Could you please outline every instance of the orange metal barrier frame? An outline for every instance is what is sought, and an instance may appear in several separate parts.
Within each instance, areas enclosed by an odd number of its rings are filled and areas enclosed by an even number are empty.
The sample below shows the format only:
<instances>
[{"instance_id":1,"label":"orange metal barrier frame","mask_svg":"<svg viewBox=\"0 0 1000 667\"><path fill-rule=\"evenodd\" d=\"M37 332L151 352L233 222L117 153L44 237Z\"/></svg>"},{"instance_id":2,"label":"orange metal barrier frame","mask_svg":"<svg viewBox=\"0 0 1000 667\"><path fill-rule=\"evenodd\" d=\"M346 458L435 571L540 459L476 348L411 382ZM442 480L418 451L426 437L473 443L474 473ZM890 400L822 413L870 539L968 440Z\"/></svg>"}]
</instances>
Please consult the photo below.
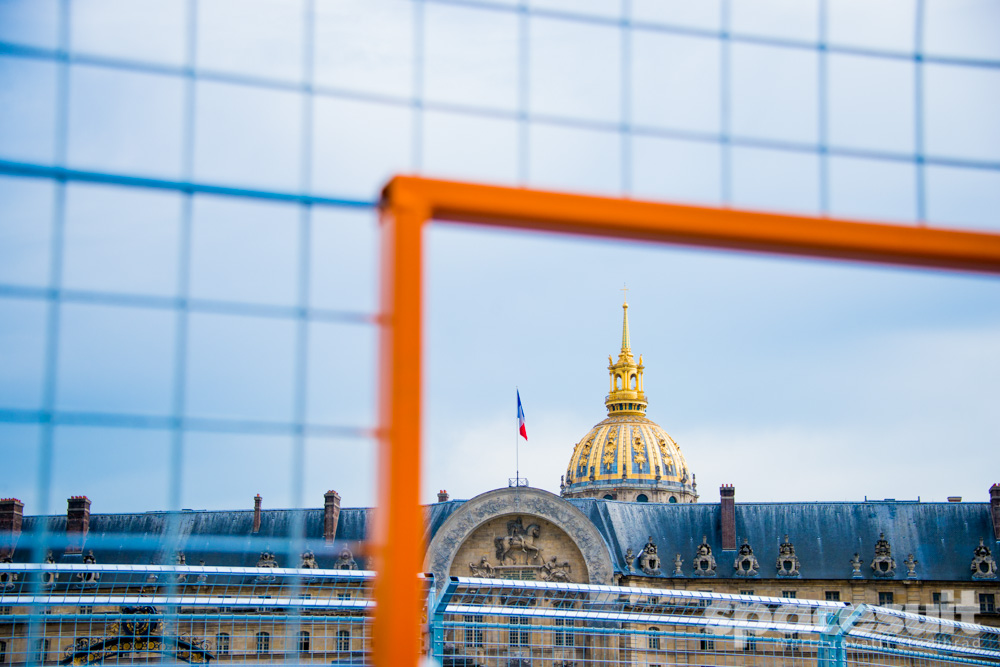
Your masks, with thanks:
<instances>
[{"instance_id":1,"label":"orange metal barrier frame","mask_svg":"<svg viewBox=\"0 0 1000 667\"><path fill-rule=\"evenodd\" d=\"M1000 274L1000 234L927 228L636 201L398 176L386 185L380 206L382 279L381 288L379 474L375 531L371 546L379 573L375 587L376 606L373 634L373 648L376 667L415 665L420 654L421 588L418 578L424 555L424 521L419 502L421 460L422 232L425 223L433 219L581 235L765 252L799 256L856 260L882 264L949 269Z\"/></svg>"}]
</instances>

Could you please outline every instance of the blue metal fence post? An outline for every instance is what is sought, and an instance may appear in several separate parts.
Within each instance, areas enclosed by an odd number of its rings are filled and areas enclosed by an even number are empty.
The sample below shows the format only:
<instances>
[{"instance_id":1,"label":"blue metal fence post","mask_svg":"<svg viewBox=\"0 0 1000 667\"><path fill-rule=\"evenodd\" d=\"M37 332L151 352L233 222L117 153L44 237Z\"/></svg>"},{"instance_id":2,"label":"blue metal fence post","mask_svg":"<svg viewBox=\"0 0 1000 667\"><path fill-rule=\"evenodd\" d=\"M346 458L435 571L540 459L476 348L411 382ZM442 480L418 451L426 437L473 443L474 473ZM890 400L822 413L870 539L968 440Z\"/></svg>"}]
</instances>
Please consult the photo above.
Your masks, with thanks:
<instances>
[{"instance_id":1,"label":"blue metal fence post","mask_svg":"<svg viewBox=\"0 0 1000 667\"><path fill-rule=\"evenodd\" d=\"M428 603L429 629L431 637L430 651L432 657L442 658L444 654L444 617L445 611L458 585L457 577L450 577L440 596L435 599L434 588L432 584Z\"/></svg>"}]
</instances>

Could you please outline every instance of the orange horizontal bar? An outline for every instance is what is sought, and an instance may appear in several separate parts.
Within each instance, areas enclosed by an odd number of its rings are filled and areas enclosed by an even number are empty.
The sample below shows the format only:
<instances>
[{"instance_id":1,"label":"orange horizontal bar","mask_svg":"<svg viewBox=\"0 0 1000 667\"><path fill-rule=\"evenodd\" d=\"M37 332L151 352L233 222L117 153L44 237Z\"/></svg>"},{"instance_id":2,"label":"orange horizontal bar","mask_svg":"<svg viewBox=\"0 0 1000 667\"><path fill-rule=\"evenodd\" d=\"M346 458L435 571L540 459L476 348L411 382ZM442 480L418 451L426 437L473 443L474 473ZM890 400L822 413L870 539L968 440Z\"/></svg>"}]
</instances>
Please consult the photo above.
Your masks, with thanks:
<instances>
[{"instance_id":1,"label":"orange horizontal bar","mask_svg":"<svg viewBox=\"0 0 1000 667\"><path fill-rule=\"evenodd\" d=\"M1000 234L759 212L640 201L475 184L404 176L393 177L384 190L385 201L404 202L424 209L429 218L546 231L697 246L756 251L801 256L855 260L905 266L941 268L1000 274Z\"/></svg>"}]
</instances>

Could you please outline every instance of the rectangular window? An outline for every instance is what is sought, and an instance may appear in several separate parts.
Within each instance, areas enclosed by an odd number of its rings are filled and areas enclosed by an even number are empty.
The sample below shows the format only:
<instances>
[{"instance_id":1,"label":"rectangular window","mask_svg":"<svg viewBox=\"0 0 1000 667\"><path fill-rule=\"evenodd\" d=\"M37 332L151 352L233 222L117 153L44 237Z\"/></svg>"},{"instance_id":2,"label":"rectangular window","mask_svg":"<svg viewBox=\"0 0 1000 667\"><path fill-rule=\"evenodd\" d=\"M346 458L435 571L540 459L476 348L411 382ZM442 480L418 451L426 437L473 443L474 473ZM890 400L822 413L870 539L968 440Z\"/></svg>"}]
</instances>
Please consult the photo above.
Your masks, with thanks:
<instances>
[{"instance_id":1,"label":"rectangular window","mask_svg":"<svg viewBox=\"0 0 1000 667\"><path fill-rule=\"evenodd\" d=\"M754 591L752 590L740 590L740 595L754 595Z\"/></svg>"},{"instance_id":2,"label":"rectangular window","mask_svg":"<svg viewBox=\"0 0 1000 667\"><path fill-rule=\"evenodd\" d=\"M256 651L257 655L270 653L270 637L268 633L264 632L259 632L256 636Z\"/></svg>"},{"instance_id":3,"label":"rectangular window","mask_svg":"<svg viewBox=\"0 0 1000 667\"><path fill-rule=\"evenodd\" d=\"M300 631L298 634L298 651L301 653L306 653L310 651L310 633L307 631Z\"/></svg>"},{"instance_id":4,"label":"rectangular window","mask_svg":"<svg viewBox=\"0 0 1000 667\"><path fill-rule=\"evenodd\" d=\"M229 655L230 651L230 635L226 633L218 633L216 636L216 651L218 655Z\"/></svg>"},{"instance_id":5,"label":"rectangular window","mask_svg":"<svg viewBox=\"0 0 1000 667\"><path fill-rule=\"evenodd\" d=\"M996 611L995 602L995 594L979 594L980 613L993 613Z\"/></svg>"},{"instance_id":6,"label":"rectangular window","mask_svg":"<svg viewBox=\"0 0 1000 667\"><path fill-rule=\"evenodd\" d=\"M351 592L347 591L339 591L337 595L337 599L342 601L351 600Z\"/></svg>"},{"instance_id":7,"label":"rectangular window","mask_svg":"<svg viewBox=\"0 0 1000 667\"><path fill-rule=\"evenodd\" d=\"M651 634L648 638L648 648L651 650L660 650L660 639L659 635L655 634ZM653 632L657 631L657 628L650 628L650 631Z\"/></svg>"},{"instance_id":8,"label":"rectangular window","mask_svg":"<svg viewBox=\"0 0 1000 667\"><path fill-rule=\"evenodd\" d=\"M782 592L781 597L786 598L797 598L797 592L794 590L785 590L783 591Z\"/></svg>"},{"instance_id":9,"label":"rectangular window","mask_svg":"<svg viewBox=\"0 0 1000 667\"><path fill-rule=\"evenodd\" d=\"M825 597L826 601L840 601L840 591L825 591Z\"/></svg>"},{"instance_id":10,"label":"rectangular window","mask_svg":"<svg viewBox=\"0 0 1000 667\"><path fill-rule=\"evenodd\" d=\"M755 635L748 634L744 637L743 650L749 652L755 652L757 645L757 640Z\"/></svg>"},{"instance_id":11,"label":"rectangular window","mask_svg":"<svg viewBox=\"0 0 1000 667\"><path fill-rule=\"evenodd\" d=\"M37 662L41 663L45 662L49 648L49 639L40 639L35 642Z\"/></svg>"},{"instance_id":12,"label":"rectangular window","mask_svg":"<svg viewBox=\"0 0 1000 667\"><path fill-rule=\"evenodd\" d=\"M467 615L463 618L466 624L479 624L475 626L465 628L465 645L470 648L479 648L483 647L484 640L483 629L480 625L484 623L484 615Z\"/></svg>"},{"instance_id":13,"label":"rectangular window","mask_svg":"<svg viewBox=\"0 0 1000 667\"><path fill-rule=\"evenodd\" d=\"M878 606L885 606L892 605L894 600L894 594L891 592L878 592Z\"/></svg>"},{"instance_id":14,"label":"rectangular window","mask_svg":"<svg viewBox=\"0 0 1000 667\"><path fill-rule=\"evenodd\" d=\"M706 639L700 639L700 650L705 651L710 651L715 649L715 644L714 639ZM704 629L701 634L707 634Z\"/></svg>"},{"instance_id":15,"label":"rectangular window","mask_svg":"<svg viewBox=\"0 0 1000 667\"><path fill-rule=\"evenodd\" d=\"M78 610L78 614L89 615L93 615L93 605L81 605Z\"/></svg>"},{"instance_id":16,"label":"rectangular window","mask_svg":"<svg viewBox=\"0 0 1000 667\"><path fill-rule=\"evenodd\" d=\"M0 640L0 664L6 663L6 653L7 645L6 641Z\"/></svg>"},{"instance_id":17,"label":"rectangular window","mask_svg":"<svg viewBox=\"0 0 1000 667\"><path fill-rule=\"evenodd\" d=\"M337 652L346 652L350 651L350 630L340 630L337 634Z\"/></svg>"},{"instance_id":18,"label":"rectangular window","mask_svg":"<svg viewBox=\"0 0 1000 667\"><path fill-rule=\"evenodd\" d=\"M510 617L509 622L511 626L509 633L509 646L530 646L530 633L525 627L529 625L529 619L525 617Z\"/></svg>"},{"instance_id":19,"label":"rectangular window","mask_svg":"<svg viewBox=\"0 0 1000 667\"><path fill-rule=\"evenodd\" d=\"M8 615L12 614L12 607L8 606L2 606L0 609L0 615ZM46 607L44 611L48 614L49 607Z\"/></svg>"},{"instance_id":20,"label":"rectangular window","mask_svg":"<svg viewBox=\"0 0 1000 667\"><path fill-rule=\"evenodd\" d=\"M273 610L273 608L269 606L262 606L258 608L259 613L260 612L269 612ZM266 599L264 600L269 599L273 597L270 595L264 595L260 597Z\"/></svg>"}]
</instances>

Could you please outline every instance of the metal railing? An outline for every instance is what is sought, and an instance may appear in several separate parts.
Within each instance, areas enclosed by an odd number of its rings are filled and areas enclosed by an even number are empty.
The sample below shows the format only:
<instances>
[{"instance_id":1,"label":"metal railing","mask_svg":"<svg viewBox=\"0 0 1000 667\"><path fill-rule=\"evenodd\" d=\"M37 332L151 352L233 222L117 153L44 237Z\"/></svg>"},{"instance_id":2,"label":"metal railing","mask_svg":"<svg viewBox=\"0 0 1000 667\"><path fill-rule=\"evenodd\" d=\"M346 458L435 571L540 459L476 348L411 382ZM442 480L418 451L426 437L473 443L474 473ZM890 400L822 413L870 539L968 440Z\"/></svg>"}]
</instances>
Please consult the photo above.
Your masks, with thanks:
<instances>
[{"instance_id":1,"label":"metal railing","mask_svg":"<svg viewBox=\"0 0 1000 667\"><path fill-rule=\"evenodd\" d=\"M547 582L451 578L436 596L431 578L424 577L428 616L423 649L439 664L453 667L531 665L545 666L707 664L878 665L1000 664L1000 630L952 618L961 608L935 606L931 615L893 608L825 601L689 591ZM199 664L212 662L370 664L374 572L291 568L86 564L5 564L0 564L0 663L18 665L170 662Z\"/></svg>"}]
</instances>

